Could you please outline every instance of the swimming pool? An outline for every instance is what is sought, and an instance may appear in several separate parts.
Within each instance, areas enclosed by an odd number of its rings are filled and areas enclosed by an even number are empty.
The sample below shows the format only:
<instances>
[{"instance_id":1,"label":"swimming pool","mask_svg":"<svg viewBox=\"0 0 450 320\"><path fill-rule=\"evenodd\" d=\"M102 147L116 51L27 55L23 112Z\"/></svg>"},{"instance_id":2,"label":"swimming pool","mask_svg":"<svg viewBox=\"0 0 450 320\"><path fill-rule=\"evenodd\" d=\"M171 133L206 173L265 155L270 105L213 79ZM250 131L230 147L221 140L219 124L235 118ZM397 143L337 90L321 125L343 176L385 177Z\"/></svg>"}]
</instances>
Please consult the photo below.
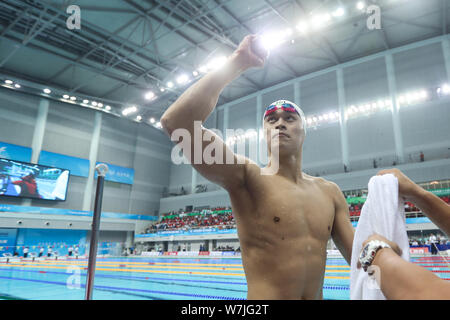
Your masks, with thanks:
<instances>
[{"instance_id":1,"label":"swimming pool","mask_svg":"<svg viewBox=\"0 0 450 320\"><path fill-rule=\"evenodd\" d=\"M93 299L98 300L206 300L212 299L231 300L241 300L246 298L247 287L241 260L237 259L218 258L196 259L180 258L137 258L98 258L97 263ZM23 261L19 263L0 263L0 299L61 300L84 300L87 260L55 260L38 261ZM349 284L349 267L343 258L328 258L323 289L324 299L343 300L348 300L350 295ZM448 280L450 269L441 257L421 257L410 259L415 263L434 272L438 276Z\"/></svg>"}]
</instances>

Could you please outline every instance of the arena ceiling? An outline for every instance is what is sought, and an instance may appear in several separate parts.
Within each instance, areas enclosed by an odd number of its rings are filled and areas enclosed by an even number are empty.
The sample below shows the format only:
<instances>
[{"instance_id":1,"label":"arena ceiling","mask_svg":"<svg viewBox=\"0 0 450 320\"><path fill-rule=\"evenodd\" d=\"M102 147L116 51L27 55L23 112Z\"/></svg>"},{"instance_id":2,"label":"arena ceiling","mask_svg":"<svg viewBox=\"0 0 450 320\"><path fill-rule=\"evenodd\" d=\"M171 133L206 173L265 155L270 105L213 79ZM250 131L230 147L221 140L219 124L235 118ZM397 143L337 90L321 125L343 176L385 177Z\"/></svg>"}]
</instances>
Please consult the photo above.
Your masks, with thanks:
<instances>
[{"instance_id":1,"label":"arena ceiling","mask_svg":"<svg viewBox=\"0 0 450 320\"><path fill-rule=\"evenodd\" d=\"M270 41L278 42L272 52L265 68L249 70L224 91L219 103L225 103L282 82L355 59L425 39L447 34L449 0L381 0L377 1L329 0L112 0L93 1L1 0L0 8L0 80L12 79L16 83L22 82L21 90L39 90L50 88L54 96L68 95L79 101L97 101L118 110L135 105L138 111L129 117L139 115L144 122L153 117L158 119L167 107L194 81L209 67L213 68L222 57L229 56L246 34L260 34ZM370 30L366 24L372 14L365 11L372 4L379 6L381 14L381 29ZM80 29L69 30L67 23L73 12L66 12L70 4L80 7Z\"/></svg>"}]
</instances>

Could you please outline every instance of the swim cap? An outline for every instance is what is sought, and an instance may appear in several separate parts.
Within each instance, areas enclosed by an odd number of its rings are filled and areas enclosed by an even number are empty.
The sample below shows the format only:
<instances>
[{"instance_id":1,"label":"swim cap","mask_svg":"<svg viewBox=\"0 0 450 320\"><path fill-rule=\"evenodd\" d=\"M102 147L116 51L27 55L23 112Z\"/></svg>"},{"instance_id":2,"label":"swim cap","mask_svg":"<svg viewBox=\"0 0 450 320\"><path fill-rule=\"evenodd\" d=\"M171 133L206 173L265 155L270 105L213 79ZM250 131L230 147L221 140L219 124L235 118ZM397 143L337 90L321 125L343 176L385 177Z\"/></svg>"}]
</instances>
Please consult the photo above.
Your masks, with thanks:
<instances>
[{"instance_id":1,"label":"swim cap","mask_svg":"<svg viewBox=\"0 0 450 320\"><path fill-rule=\"evenodd\" d=\"M306 118L303 111L302 112L301 108L294 103L290 101L286 100L278 100L267 107L265 110L263 118L263 122L266 117L272 113L279 109L281 109L287 112L297 113L300 117L302 121L304 132L306 136Z\"/></svg>"}]
</instances>

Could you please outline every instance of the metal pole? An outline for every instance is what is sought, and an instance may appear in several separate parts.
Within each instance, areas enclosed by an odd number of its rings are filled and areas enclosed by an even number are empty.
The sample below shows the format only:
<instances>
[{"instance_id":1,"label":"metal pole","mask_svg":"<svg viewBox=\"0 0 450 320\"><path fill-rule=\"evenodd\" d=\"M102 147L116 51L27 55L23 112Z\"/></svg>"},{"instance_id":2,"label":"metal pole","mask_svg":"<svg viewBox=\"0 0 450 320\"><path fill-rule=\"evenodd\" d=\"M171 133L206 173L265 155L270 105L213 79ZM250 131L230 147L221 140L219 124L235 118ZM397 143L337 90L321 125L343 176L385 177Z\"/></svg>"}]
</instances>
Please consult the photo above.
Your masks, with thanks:
<instances>
[{"instance_id":1,"label":"metal pole","mask_svg":"<svg viewBox=\"0 0 450 320\"><path fill-rule=\"evenodd\" d=\"M92 300L92 291L93 291L97 252L98 240L98 236L100 224L101 213L103 193L104 182L105 176L108 170L107 165L103 164L98 164L95 169L98 174L98 177L96 193L94 210L92 227L91 232L88 266L86 282L85 293L85 300Z\"/></svg>"}]
</instances>

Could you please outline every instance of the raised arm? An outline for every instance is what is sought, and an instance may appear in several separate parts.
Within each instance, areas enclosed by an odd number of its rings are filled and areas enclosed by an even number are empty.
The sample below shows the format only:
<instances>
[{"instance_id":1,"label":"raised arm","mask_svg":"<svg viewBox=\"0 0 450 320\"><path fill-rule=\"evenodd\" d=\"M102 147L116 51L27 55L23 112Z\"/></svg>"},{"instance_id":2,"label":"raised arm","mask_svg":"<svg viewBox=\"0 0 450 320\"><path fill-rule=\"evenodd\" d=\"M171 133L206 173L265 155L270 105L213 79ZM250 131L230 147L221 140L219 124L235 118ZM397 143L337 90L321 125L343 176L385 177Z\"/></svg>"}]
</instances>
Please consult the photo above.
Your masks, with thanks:
<instances>
[{"instance_id":1,"label":"raised arm","mask_svg":"<svg viewBox=\"0 0 450 320\"><path fill-rule=\"evenodd\" d=\"M379 171L378 175L391 174L395 175L397 177L399 184L399 194L422 210L430 219L437 226L449 236L450 236L450 206L437 196L427 191L412 181L398 169L391 169L387 170Z\"/></svg>"},{"instance_id":2,"label":"raised arm","mask_svg":"<svg viewBox=\"0 0 450 320\"><path fill-rule=\"evenodd\" d=\"M245 164L248 160L234 154L226 145L219 136L201 126L195 127L194 122L198 121L202 124L213 111L224 88L232 81L249 68L254 67L260 67L264 66L264 60L252 51L252 44L256 37L252 35L244 38L238 49L234 52L223 67L206 75L182 94L164 114L161 119L161 124L166 132L170 137L178 129L185 129L190 135L191 152L183 154L199 173L209 180L218 184L227 189L244 184L245 170ZM214 143L216 151L220 150L219 156L215 154L215 160L219 157L222 164L203 162L203 152L207 146ZM197 142L200 148L196 150L194 137L200 137ZM209 137L210 141L203 141L204 134ZM201 157L201 161L194 161L196 153L197 159ZM234 164L225 164L230 162Z\"/></svg>"},{"instance_id":3,"label":"raised arm","mask_svg":"<svg viewBox=\"0 0 450 320\"><path fill-rule=\"evenodd\" d=\"M374 278L381 280L379 284L382 291L386 298L390 300L450 300L450 282L442 279L437 276L430 271L426 269L404 260L399 255L401 254L398 245L379 235L373 235L366 240L363 244L363 248L366 243L372 240L379 240L388 243L393 249L387 248L379 250L376 254L372 264L378 267L380 272L379 276Z\"/></svg>"}]
</instances>

